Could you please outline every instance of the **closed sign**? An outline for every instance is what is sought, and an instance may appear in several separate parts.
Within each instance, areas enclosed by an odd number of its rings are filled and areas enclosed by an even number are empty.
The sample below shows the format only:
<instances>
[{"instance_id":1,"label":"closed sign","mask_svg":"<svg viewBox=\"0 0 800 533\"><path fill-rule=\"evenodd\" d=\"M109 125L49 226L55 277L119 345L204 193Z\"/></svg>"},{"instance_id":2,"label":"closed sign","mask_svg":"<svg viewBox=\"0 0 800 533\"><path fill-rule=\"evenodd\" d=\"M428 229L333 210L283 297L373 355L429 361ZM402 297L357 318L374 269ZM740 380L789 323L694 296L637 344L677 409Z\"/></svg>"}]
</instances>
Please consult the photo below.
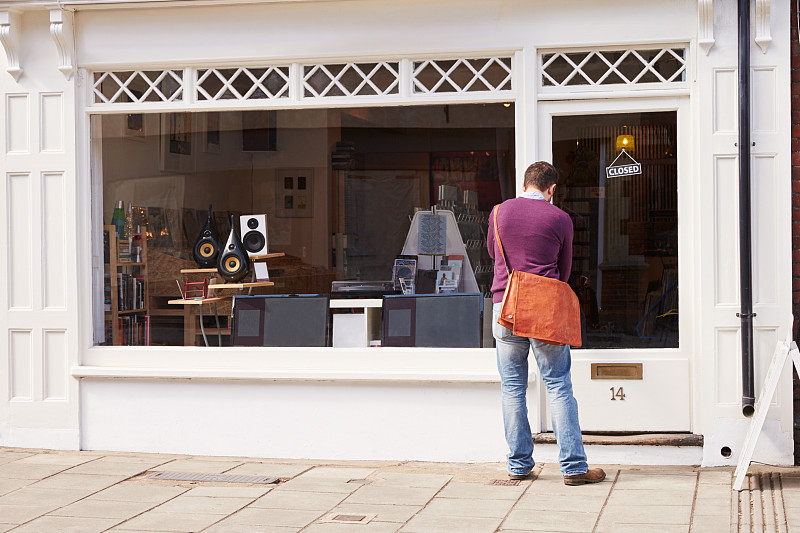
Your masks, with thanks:
<instances>
[{"instance_id":1,"label":"closed sign","mask_svg":"<svg viewBox=\"0 0 800 533\"><path fill-rule=\"evenodd\" d=\"M607 178L622 177L624 176L637 175L642 173L641 164L635 162L635 164L612 166L607 167L606 170Z\"/></svg>"}]
</instances>

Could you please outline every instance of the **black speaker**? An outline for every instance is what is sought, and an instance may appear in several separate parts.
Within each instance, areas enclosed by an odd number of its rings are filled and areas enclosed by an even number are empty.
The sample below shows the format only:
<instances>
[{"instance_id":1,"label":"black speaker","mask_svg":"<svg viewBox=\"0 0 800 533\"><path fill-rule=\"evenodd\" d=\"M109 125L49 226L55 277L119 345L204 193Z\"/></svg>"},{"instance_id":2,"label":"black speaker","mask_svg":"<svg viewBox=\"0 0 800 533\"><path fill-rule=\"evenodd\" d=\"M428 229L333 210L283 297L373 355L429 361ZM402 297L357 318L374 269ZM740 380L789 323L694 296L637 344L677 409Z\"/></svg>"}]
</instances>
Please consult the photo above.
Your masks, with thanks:
<instances>
[{"instance_id":1,"label":"black speaker","mask_svg":"<svg viewBox=\"0 0 800 533\"><path fill-rule=\"evenodd\" d=\"M238 282L245 278L250 271L250 262L249 257L243 246L236 229L233 216L231 216L231 231L227 241L219 256L218 271L223 278L229 281Z\"/></svg>"},{"instance_id":2,"label":"black speaker","mask_svg":"<svg viewBox=\"0 0 800 533\"><path fill-rule=\"evenodd\" d=\"M193 248L193 255L194 259L200 268L211 268L216 267L220 251L220 239L213 218L211 205L209 205L208 217L195 242Z\"/></svg>"}]
</instances>

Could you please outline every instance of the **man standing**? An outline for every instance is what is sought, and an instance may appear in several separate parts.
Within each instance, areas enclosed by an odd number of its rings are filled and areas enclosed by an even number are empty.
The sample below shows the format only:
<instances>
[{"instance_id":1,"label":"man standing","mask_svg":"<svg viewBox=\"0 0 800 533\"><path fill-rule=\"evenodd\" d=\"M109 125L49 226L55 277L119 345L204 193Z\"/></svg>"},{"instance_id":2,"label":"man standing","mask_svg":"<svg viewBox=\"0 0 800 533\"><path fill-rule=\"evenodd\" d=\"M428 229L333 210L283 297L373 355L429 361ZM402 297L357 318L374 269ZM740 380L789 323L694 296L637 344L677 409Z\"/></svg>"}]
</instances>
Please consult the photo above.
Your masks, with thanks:
<instances>
[{"instance_id":1,"label":"man standing","mask_svg":"<svg viewBox=\"0 0 800 533\"><path fill-rule=\"evenodd\" d=\"M491 215L487 240L489 253L495 261L493 285L493 335L496 341L498 369L501 377L502 405L506 440L509 446L508 463L509 478L525 480L534 466L532 433L528 419L526 396L528 381L528 353L532 349L548 394L554 431L559 448L559 460L565 485L580 485L602 481L606 473L600 468L588 469L578 417L577 403L573 395L570 375L571 359L569 346L552 345L530 338L517 336L497 322L509 271L513 269L553 278L566 282L571 274L573 227L569 216L551 203L558 178L557 170L547 162L536 162L525 170L523 196L508 200L497 206L497 229L509 264L507 266L495 238L494 211Z\"/></svg>"}]
</instances>

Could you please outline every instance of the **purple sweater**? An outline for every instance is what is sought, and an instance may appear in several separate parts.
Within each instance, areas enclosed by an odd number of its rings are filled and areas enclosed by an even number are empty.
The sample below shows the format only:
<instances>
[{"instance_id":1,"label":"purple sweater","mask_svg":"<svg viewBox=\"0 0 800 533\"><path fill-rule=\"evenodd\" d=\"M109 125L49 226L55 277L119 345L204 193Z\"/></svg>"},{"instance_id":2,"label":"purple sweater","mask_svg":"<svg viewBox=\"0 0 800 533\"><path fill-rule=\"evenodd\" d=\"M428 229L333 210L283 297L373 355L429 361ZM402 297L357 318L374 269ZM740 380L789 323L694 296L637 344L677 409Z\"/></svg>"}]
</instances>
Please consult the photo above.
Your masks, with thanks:
<instances>
[{"instance_id":1,"label":"purple sweater","mask_svg":"<svg viewBox=\"0 0 800 533\"><path fill-rule=\"evenodd\" d=\"M572 221L566 213L544 200L519 197L501 203L497 218L499 235L509 264L509 271L514 269L553 278L566 282L571 274L573 230ZM494 208L490 216L487 243L489 253L495 261L493 282L491 288L494 303L501 302L508 278L505 262L495 239L494 220Z\"/></svg>"}]
</instances>

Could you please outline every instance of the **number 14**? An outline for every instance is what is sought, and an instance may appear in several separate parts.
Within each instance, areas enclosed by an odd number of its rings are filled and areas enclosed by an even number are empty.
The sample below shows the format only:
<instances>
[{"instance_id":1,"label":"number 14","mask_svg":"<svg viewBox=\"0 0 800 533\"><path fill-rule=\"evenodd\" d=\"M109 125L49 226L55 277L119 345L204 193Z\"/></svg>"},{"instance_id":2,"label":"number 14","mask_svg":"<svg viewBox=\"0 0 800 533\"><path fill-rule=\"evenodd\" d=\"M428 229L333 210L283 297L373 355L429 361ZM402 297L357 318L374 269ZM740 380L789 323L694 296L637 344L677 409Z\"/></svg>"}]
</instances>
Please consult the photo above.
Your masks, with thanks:
<instances>
[{"instance_id":1,"label":"number 14","mask_svg":"<svg viewBox=\"0 0 800 533\"><path fill-rule=\"evenodd\" d=\"M621 400L625 400L625 395L622 387L617 388L616 391L613 385L610 389L611 393L612 393L611 398L612 401L616 401L617 399Z\"/></svg>"}]
</instances>

